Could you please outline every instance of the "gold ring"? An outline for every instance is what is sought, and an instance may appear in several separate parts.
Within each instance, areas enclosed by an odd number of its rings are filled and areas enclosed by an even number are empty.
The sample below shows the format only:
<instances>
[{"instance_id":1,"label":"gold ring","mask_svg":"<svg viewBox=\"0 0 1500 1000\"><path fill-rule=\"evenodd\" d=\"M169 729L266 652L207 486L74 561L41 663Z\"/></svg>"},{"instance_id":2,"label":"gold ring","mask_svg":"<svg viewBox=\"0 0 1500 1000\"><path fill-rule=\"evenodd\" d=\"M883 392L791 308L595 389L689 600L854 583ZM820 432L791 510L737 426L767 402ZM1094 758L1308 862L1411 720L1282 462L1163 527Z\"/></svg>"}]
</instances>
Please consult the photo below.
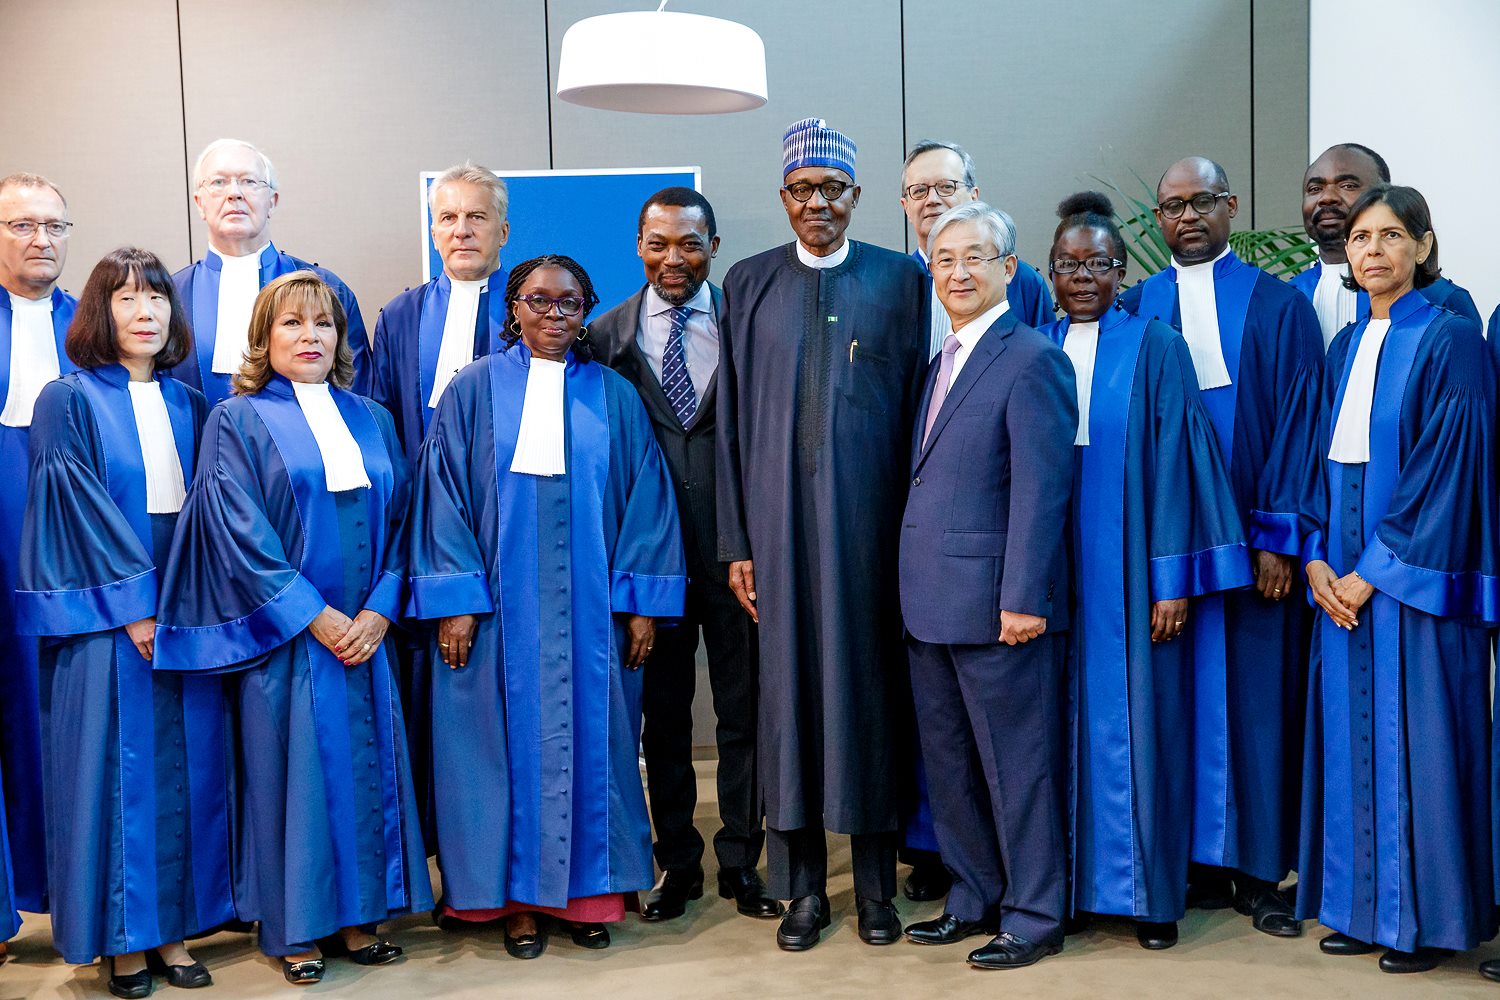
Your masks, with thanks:
<instances>
[{"instance_id":1,"label":"gold ring","mask_svg":"<svg viewBox=\"0 0 1500 1000\"><path fill-rule=\"evenodd\" d=\"M1185 624L1185 620L1175 620L1175 625L1179 627L1183 626Z\"/></svg>"},{"instance_id":2,"label":"gold ring","mask_svg":"<svg viewBox=\"0 0 1500 1000\"><path fill-rule=\"evenodd\" d=\"M373 649L373 645L368 643L367 643L362 646L362 651L367 652Z\"/></svg>"},{"instance_id":3,"label":"gold ring","mask_svg":"<svg viewBox=\"0 0 1500 1000\"><path fill-rule=\"evenodd\" d=\"M445 642L440 642L440 647L445 649L448 648L450 644Z\"/></svg>"}]
</instances>

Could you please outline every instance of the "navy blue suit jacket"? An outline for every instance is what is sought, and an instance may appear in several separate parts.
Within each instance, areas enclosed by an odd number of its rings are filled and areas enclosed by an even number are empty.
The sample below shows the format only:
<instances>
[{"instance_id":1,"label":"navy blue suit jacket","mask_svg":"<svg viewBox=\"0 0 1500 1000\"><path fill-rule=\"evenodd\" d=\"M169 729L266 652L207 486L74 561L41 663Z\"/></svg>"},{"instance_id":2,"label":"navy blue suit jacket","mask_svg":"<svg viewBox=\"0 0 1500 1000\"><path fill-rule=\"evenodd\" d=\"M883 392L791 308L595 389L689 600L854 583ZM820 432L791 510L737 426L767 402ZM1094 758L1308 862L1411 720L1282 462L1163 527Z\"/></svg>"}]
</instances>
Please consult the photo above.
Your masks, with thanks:
<instances>
[{"instance_id":1,"label":"navy blue suit jacket","mask_svg":"<svg viewBox=\"0 0 1500 1000\"><path fill-rule=\"evenodd\" d=\"M1074 445L1078 419L1073 365L1051 340L1007 311L982 335L954 381L923 448L926 415L941 359L931 363L913 435L912 481L902 523L899 574L902 611L908 633L925 642L955 644L997 643L1001 610L1045 617L1049 634L1068 627L1066 532L1073 479Z\"/></svg>"}]
</instances>

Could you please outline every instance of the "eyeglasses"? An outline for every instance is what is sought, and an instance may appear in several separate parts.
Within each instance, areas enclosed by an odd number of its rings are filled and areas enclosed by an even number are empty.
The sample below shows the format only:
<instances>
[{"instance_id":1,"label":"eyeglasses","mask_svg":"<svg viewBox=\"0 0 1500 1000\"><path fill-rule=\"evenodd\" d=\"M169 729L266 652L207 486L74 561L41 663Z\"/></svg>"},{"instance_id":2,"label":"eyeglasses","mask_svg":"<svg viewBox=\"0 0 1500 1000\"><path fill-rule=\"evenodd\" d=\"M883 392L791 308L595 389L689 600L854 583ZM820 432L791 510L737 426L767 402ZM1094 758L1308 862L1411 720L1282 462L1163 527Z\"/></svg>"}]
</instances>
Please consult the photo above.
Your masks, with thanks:
<instances>
[{"instance_id":1,"label":"eyeglasses","mask_svg":"<svg viewBox=\"0 0 1500 1000\"><path fill-rule=\"evenodd\" d=\"M1125 262L1111 257L1093 257L1083 260L1079 260L1071 258L1056 258L1051 263L1052 273L1065 275L1074 273L1081 267L1094 274L1101 274L1113 269L1124 266Z\"/></svg>"},{"instance_id":2,"label":"eyeglasses","mask_svg":"<svg viewBox=\"0 0 1500 1000\"><path fill-rule=\"evenodd\" d=\"M1189 199L1170 199L1158 205L1158 209L1165 218L1176 219L1182 216L1187 206L1191 205L1195 213L1200 216L1208 215L1215 210L1218 200L1232 197L1231 193L1226 192L1217 194L1201 193Z\"/></svg>"},{"instance_id":3,"label":"eyeglasses","mask_svg":"<svg viewBox=\"0 0 1500 1000\"><path fill-rule=\"evenodd\" d=\"M576 296L567 296L556 298L538 293L527 295L519 296L517 301L524 302L536 315L547 315L555 305L561 316L570 317L580 313L584 304L583 299Z\"/></svg>"},{"instance_id":4,"label":"eyeglasses","mask_svg":"<svg viewBox=\"0 0 1500 1000\"><path fill-rule=\"evenodd\" d=\"M836 180L828 180L816 185L809 182L799 182L782 187L793 199L800 203L808 202L815 190L819 191L826 202L834 202L839 200L852 185Z\"/></svg>"},{"instance_id":5,"label":"eyeglasses","mask_svg":"<svg viewBox=\"0 0 1500 1000\"><path fill-rule=\"evenodd\" d=\"M933 189L942 197L949 197L956 193L960 188L968 188L972 186L962 181L950 179L944 179L931 184L922 183L912 184L903 191L904 196L912 200L924 200Z\"/></svg>"},{"instance_id":6,"label":"eyeglasses","mask_svg":"<svg viewBox=\"0 0 1500 1000\"><path fill-rule=\"evenodd\" d=\"M932 261L932 269L934 273L953 271L961 260L966 271L971 272L981 269L990 262L1000 259L1005 255L998 254L991 257L986 257L975 255L965 256L961 258L941 257Z\"/></svg>"},{"instance_id":7,"label":"eyeglasses","mask_svg":"<svg viewBox=\"0 0 1500 1000\"><path fill-rule=\"evenodd\" d=\"M0 224L5 225L15 237L22 239L28 239L34 236L39 229L44 229L48 236L53 239L66 239L70 235L69 230L74 224L70 222L58 221L50 221L44 222L28 219L17 219L15 220L0 220Z\"/></svg>"},{"instance_id":8,"label":"eyeglasses","mask_svg":"<svg viewBox=\"0 0 1500 1000\"><path fill-rule=\"evenodd\" d=\"M203 181L201 186L205 188L214 195L226 195L231 187L237 184L242 194L255 194L270 187L268 182L252 177L240 177L214 176Z\"/></svg>"}]
</instances>

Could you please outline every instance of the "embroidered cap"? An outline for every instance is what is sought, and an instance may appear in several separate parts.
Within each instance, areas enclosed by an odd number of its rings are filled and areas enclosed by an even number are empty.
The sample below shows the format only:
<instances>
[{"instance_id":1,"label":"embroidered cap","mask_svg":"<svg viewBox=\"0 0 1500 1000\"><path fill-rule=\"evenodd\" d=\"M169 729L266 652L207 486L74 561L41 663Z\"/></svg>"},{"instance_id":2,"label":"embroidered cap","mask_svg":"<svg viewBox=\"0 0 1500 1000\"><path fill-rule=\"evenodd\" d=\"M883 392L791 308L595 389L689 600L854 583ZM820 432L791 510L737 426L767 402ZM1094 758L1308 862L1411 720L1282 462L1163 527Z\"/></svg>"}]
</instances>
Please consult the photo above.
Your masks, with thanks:
<instances>
[{"instance_id":1,"label":"embroidered cap","mask_svg":"<svg viewBox=\"0 0 1500 1000\"><path fill-rule=\"evenodd\" d=\"M783 176L803 167L823 166L843 170L853 180L855 176L856 145L848 136L827 126L825 120L818 118L804 118L788 127L783 138Z\"/></svg>"}]
</instances>

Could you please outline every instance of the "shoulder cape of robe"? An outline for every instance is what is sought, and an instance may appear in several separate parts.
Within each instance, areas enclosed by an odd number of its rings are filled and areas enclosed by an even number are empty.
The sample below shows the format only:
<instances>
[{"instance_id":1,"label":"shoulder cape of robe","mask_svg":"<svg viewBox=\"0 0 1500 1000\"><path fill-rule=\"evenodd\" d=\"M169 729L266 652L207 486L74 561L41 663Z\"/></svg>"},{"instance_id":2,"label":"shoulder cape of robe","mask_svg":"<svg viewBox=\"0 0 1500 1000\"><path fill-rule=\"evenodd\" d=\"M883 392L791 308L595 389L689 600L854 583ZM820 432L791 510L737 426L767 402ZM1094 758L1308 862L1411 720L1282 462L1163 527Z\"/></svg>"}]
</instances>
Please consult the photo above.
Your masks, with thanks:
<instances>
[{"instance_id":1,"label":"shoulder cape of robe","mask_svg":"<svg viewBox=\"0 0 1500 1000\"><path fill-rule=\"evenodd\" d=\"M18 910L46 912L48 908L41 745L36 641L17 632L14 598L28 488L29 428L0 426L0 467L9 472L0 492L0 663L6 665L0 671L0 792L3 796L6 825L0 839L8 838L14 895L11 901ZM76 309L76 299L57 288L52 294L52 317L60 374L76 370L64 351L64 337ZM9 297L0 290L0 408L8 395L11 354L12 312ZM0 924L4 924L5 901L0 898Z\"/></svg>"},{"instance_id":2,"label":"shoulder cape of robe","mask_svg":"<svg viewBox=\"0 0 1500 1000\"><path fill-rule=\"evenodd\" d=\"M1249 585L1253 580L1240 517L1213 426L1201 403L1190 352L1175 328L1113 308L1101 318L1091 391L1089 445L1076 448L1073 526L1075 626L1069 634L1073 720L1074 909L1162 922L1180 919L1184 914L1192 814L1192 757L1193 681L1190 640L1152 643L1150 622L1154 601L1197 597ZM1066 317L1042 330L1061 346L1071 323Z\"/></svg>"},{"instance_id":3,"label":"shoulder cape of robe","mask_svg":"<svg viewBox=\"0 0 1500 1000\"><path fill-rule=\"evenodd\" d=\"M627 643L623 615L680 618L686 594L684 555L671 482L643 406L631 383L597 363L580 363L569 354L565 375L567 473L547 478L511 472L531 354L519 343L460 371L443 395L421 456L411 522L411 616L423 619L465 614L478 615L477 633L465 668L449 669L433 647L433 768L437 847L446 904L457 909L498 909L512 903L564 908L570 900L647 888L653 883L650 829L638 766L642 674L623 666Z\"/></svg>"},{"instance_id":4,"label":"shoulder cape of robe","mask_svg":"<svg viewBox=\"0 0 1500 1000\"><path fill-rule=\"evenodd\" d=\"M217 256L210 254L172 275L183 306L188 311L193 337L193 349L188 358L168 374L203 392L211 407L230 397L232 375L214 372L212 368L218 317L218 293L222 264ZM363 395L369 392L369 339L356 297L351 289L332 271L281 251L272 244L261 252L260 283L261 289L280 276L300 270L312 271L331 287L346 312L348 342L353 358L354 374L353 391Z\"/></svg>"},{"instance_id":5,"label":"shoulder cape of robe","mask_svg":"<svg viewBox=\"0 0 1500 1000\"><path fill-rule=\"evenodd\" d=\"M1278 881L1296 864L1301 766L1295 748L1302 743L1309 617L1301 574L1293 572L1291 592L1276 603L1251 590L1204 596L1195 603L1191 628L1195 662L1195 748L1193 861L1240 870L1259 879ZM1321 331L1310 300L1290 286L1230 254L1215 263L1214 275L1221 344L1232 384L1199 393L1225 455L1240 516L1251 548L1296 557L1309 527L1301 517L1314 476L1312 458L1324 350ZM1181 327L1175 271L1169 269L1145 279L1120 297L1124 309Z\"/></svg>"},{"instance_id":6,"label":"shoulder cape of robe","mask_svg":"<svg viewBox=\"0 0 1500 1000\"><path fill-rule=\"evenodd\" d=\"M720 559L755 561L760 626L760 764L768 826L780 830L820 827L842 833L895 831L915 740L905 645L899 607L896 544L909 481L911 436L927 363L930 324L928 280L913 258L854 241L845 263L820 271L801 264L791 243L741 261L725 277L719 373L717 487Z\"/></svg>"},{"instance_id":7,"label":"shoulder cape of robe","mask_svg":"<svg viewBox=\"0 0 1500 1000\"><path fill-rule=\"evenodd\" d=\"M1495 468L1495 381L1478 328L1411 291L1390 308L1391 327L1382 346L1371 414L1369 463L1347 465L1326 459L1354 355L1369 323L1366 319L1341 331L1329 350L1318 452L1321 467L1315 532L1308 540L1307 559L1325 559L1340 576L1356 569L1376 590L1347 632L1319 610L1311 677L1298 911L1356 939L1406 951L1428 946L1466 951L1496 934L1490 779L1490 638L1482 624L1499 621L1500 565Z\"/></svg>"},{"instance_id":8,"label":"shoulder cape of robe","mask_svg":"<svg viewBox=\"0 0 1500 1000\"><path fill-rule=\"evenodd\" d=\"M166 561L176 514L147 514L145 473L126 369L112 365L67 375L47 386L38 400L31 438L31 481L16 600L21 631L42 637L41 664L53 940L66 962L85 965L97 956L141 951L215 926L234 916L229 871L227 725L219 678L155 674L122 627L157 614L158 565ZM201 394L172 378L159 380L183 474L190 477L207 406Z\"/></svg>"},{"instance_id":9,"label":"shoulder cape of robe","mask_svg":"<svg viewBox=\"0 0 1500 1000\"><path fill-rule=\"evenodd\" d=\"M233 397L210 412L194 482L183 507L165 579L156 642L157 669L232 672L226 683L236 704L239 745L235 895L240 918L261 921L261 948L280 956L341 928L431 907L431 893L412 789L399 700L391 678L386 643L361 667L347 668L306 630L326 605L353 617L363 608L397 620L405 591L403 523L409 487L407 467L385 410L352 392L333 388L332 397L359 447L372 487L328 493L321 456L288 381L276 375L258 395Z\"/></svg>"}]
</instances>

